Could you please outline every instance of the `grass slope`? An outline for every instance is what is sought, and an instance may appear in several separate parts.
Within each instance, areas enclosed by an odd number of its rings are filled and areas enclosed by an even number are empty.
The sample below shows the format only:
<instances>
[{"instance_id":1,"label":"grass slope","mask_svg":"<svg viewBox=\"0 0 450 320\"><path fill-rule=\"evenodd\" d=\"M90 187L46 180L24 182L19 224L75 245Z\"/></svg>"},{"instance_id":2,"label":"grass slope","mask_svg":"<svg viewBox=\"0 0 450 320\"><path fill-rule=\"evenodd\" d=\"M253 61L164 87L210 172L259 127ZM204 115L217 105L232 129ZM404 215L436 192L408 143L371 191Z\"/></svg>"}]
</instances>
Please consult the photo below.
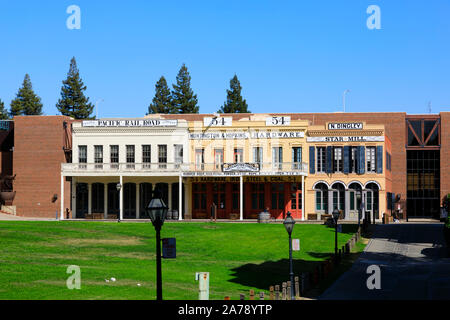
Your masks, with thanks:
<instances>
[{"instance_id":1,"label":"grass slope","mask_svg":"<svg viewBox=\"0 0 450 320\"><path fill-rule=\"evenodd\" d=\"M56 222L1 221L0 229L0 299L155 299L156 290L155 232L151 223L125 223L68 221ZM162 229L162 237L175 237L177 242L177 259L162 259L163 299L198 299L198 284L195 280L195 272L202 271L210 272L210 299L223 299L225 295L238 300L240 292L248 295L249 289L268 292L269 286L288 280L289 269L288 256L288 236L282 224L200 223L166 223ZM334 249L334 229L321 225L302 225L296 224L292 238L300 238L301 250L293 253L294 271L297 275L302 271L312 270L316 264L330 256ZM69 290L66 286L66 281L69 276L66 272L68 265L78 265L81 269L81 290ZM343 233L339 233L339 246L343 245L357 228L352 225L344 225ZM118 281L106 283L105 279L115 277Z\"/></svg>"}]
</instances>

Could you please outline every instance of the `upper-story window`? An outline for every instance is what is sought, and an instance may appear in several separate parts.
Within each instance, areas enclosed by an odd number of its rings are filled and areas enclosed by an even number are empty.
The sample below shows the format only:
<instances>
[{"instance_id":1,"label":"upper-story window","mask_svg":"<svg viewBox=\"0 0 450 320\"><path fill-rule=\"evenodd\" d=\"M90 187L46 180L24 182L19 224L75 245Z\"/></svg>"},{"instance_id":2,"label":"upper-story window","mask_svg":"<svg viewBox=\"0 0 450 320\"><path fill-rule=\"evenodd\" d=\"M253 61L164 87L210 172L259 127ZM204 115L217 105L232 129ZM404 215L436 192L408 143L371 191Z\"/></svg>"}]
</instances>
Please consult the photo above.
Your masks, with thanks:
<instances>
[{"instance_id":1,"label":"upper-story window","mask_svg":"<svg viewBox=\"0 0 450 320\"><path fill-rule=\"evenodd\" d=\"M143 168L150 168L151 166L151 145L142 145L142 156Z\"/></svg>"},{"instance_id":2,"label":"upper-story window","mask_svg":"<svg viewBox=\"0 0 450 320\"><path fill-rule=\"evenodd\" d=\"M220 170L222 169L222 165L224 160L223 149L214 149L214 165L216 170Z\"/></svg>"},{"instance_id":3,"label":"upper-story window","mask_svg":"<svg viewBox=\"0 0 450 320\"><path fill-rule=\"evenodd\" d=\"M179 144L175 144L174 147L174 151L175 155L174 156L175 168L179 168L181 163L183 163L183 145Z\"/></svg>"},{"instance_id":4,"label":"upper-story window","mask_svg":"<svg viewBox=\"0 0 450 320\"><path fill-rule=\"evenodd\" d=\"M110 145L110 156L111 168L118 168L119 158L119 146L117 145Z\"/></svg>"},{"instance_id":5,"label":"upper-story window","mask_svg":"<svg viewBox=\"0 0 450 320\"><path fill-rule=\"evenodd\" d=\"M344 148L340 147L334 147L333 157L333 172L337 172L338 173L343 171L342 150Z\"/></svg>"},{"instance_id":6,"label":"upper-story window","mask_svg":"<svg viewBox=\"0 0 450 320\"><path fill-rule=\"evenodd\" d=\"M302 159L302 148L300 147L293 147L292 150L292 169L301 169Z\"/></svg>"},{"instance_id":7,"label":"upper-story window","mask_svg":"<svg viewBox=\"0 0 450 320\"><path fill-rule=\"evenodd\" d=\"M85 145L81 145L78 147L79 155L79 163L87 163L87 146Z\"/></svg>"},{"instance_id":8,"label":"upper-story window","mask_svg":"<svg viewBox=\"0 0 450 320\"><path fill-rule=\"evenodd\" d=\"M201 149L196 149L195 152L195 162L196 170L204 170L204 150L203 148Z\"/></svg>"},{"instance_id":9,"label":"upper-story window","mask_svg":"<svg viewBox=\"0 0 450 320\"><path fill-rule=\"evenodd\" d=\"M237 149L234 149L234 163L242 163L243 161L243 149L239 148L235 148Z\"/></svg>"},{"instance_id":10,"label":"upper-story window","mask_svg":"<svg viewBox=\"0 0 450 320\"><path fill-rule=\"evenodd\" d=\"M159 168L166 168L167 158L167 145L158 145L158 156Z\"/></svg>"},{"instance_id":11,"label":"upper-story window","mask_svg":"<svg viewBox=\"0 0 450 320\"><path fill-rule=\"evenodd\" d=\"M320 173L324 173L326 169L326 147L317 147L317 172Z\"/></svg>"},{"instance_id":12,"label":"upper-story window","mask_svg":"<svg viewBox=\"0 0 450 320\"><path fill-rule=\"evenodd\" d=\"M253 147L253 161L254 163L258 163L261 166L263 162L263 148L261 147Z\"/></svg>"},{"instance_id":13,"label":"upper-story window","mask_svg":"<svg viewBox=\"0 0 450 320\"><path fill-rule=\"evenodd\" d=\"M357 147L353 146L351 147L350 148L350 164L349 173L356 173L357 171Z\"/></svg>"},{"instance_id":14,"label":"upper-story window","mask_svg":"<svg viewBox=\"0 0 450 320\"><path fill-rule=\"evenodd\" d=\"M370 173L375 173L376 171L376 147L366 147L366 171Z\"/></svg>"},{"instance_id":15,"label":"upper-story window","mask_svg":"<svg viewBox=\"0 0 450 320\"><path fill-rule=\"evenodd\" d=\"M126 156L127 168L134 168L135 158L135 146L133 145L126 145Z\"/></svg>"},{"instance_id":16,"label":"upper-story window","mask_svg":"<svg viewBox=\"0 0 450 320\"><path fill-rule=\"evenodd\" d=\"M95 145L94 148L94 162L98 165L94 166L98 169L100 169L104 166L100 165L100 163L103 163L103 146L101 145Z\"/></svg>"}]
</instances>

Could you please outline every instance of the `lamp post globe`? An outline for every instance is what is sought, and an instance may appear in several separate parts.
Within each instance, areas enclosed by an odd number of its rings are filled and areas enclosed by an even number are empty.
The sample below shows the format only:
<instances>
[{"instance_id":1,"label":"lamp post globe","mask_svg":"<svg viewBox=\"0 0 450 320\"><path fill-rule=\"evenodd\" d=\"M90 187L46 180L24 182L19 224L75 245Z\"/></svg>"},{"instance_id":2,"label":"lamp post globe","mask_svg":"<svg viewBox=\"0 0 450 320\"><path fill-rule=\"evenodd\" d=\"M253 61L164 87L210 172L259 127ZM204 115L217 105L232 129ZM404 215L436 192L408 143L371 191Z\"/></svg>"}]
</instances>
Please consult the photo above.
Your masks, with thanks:
<instances>
[{"instance_id":1,"label":"lamp post globe","mask_svg":"<svg viewBox=\"0 0 450 320\"><path fill-rule=\"evenodd\" d=\"M146 210L149 216L156 231L156 242L157 264L157 299L155 300L162 301L162 281L161 258L161 241L160 234L161 228L163 224L167 214L168 208L165 204L161 196L160 192L155 191L153 197L148 206Z\"/></svg>"},{"instance_id":2,"label":"lamp post globe","mask_svg":"<svg viewBox=\"0 0 450 320\"><path fill-rule=\"evenodd\" d=\"M291 300L295 300L294 287L294 275L293 271L292 250L292 242L291 235L295 224L295 220L292 217L290 212L288 210L287 216L284 221L283 223L289 236L289 258L290 272L291 292Z\"/></svg>"},{"instance_id":3,"label":"lamp post globe","mask_svg":"<svg viewBox=\"0 0 450 320\"><path fill-rule=\"evenodd\" d=\"M335 222L336 225L337 223L337 222L339 218L340 213L338 209L336 208L338 207L335 207L332 213L334 222Z\"/></svg>"}]
</instances>

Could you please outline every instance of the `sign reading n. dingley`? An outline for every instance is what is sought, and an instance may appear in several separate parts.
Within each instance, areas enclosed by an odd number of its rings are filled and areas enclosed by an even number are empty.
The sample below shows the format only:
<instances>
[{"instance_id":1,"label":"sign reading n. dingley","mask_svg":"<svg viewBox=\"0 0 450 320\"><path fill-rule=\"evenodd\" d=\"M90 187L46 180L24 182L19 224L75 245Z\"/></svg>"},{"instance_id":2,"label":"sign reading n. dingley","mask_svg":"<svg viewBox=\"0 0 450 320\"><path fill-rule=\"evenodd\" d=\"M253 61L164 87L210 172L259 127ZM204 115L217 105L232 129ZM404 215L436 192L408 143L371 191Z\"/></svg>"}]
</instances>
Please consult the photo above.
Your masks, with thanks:
<instances>
[{"instance_id":1,"label":"sign reading n. dingley","mask_svg":"<svg viewBox=\"0 0 450 320\"><path fill-rule=\"evenodd\" d=\"M363 123L361 122L357 122L355 123L328 123L328 130L362 130L363 128Z\"/></svg>"},{"instance_id":2,"label":"sign reading n. dingley","mask_svg":"<svg viewBox=\"0 0 450 320\"><path fill-rule=\"evenodd\" d=\"M129 120L85 120L81 123L83 127L162 127L177 126L178 122L177 120L157 119L131 119Z\"/></svg>"}]
</instances>

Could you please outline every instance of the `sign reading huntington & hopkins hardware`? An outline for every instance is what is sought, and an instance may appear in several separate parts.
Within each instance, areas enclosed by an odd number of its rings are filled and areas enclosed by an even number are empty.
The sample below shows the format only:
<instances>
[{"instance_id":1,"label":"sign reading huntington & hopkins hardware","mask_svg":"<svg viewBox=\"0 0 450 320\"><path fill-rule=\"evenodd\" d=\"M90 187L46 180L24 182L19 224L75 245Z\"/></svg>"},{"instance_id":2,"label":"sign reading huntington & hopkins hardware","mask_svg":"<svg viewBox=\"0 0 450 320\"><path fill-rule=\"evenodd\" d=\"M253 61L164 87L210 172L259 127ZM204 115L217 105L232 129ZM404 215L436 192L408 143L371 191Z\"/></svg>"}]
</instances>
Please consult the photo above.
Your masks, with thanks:
<instances>
[{"instance_id":1,"label":"sign reading huntington & hopkins hardware","mask_svg":"<svg viewBox=\"0 0 450 320\"><path fill-rule=\"evenodd\" d=\"M82 127L170 127L177 126L178 123L177 120L157 119L130 119L128 120L86 120L82 122Z\"/></svg>"}]
</instances>

